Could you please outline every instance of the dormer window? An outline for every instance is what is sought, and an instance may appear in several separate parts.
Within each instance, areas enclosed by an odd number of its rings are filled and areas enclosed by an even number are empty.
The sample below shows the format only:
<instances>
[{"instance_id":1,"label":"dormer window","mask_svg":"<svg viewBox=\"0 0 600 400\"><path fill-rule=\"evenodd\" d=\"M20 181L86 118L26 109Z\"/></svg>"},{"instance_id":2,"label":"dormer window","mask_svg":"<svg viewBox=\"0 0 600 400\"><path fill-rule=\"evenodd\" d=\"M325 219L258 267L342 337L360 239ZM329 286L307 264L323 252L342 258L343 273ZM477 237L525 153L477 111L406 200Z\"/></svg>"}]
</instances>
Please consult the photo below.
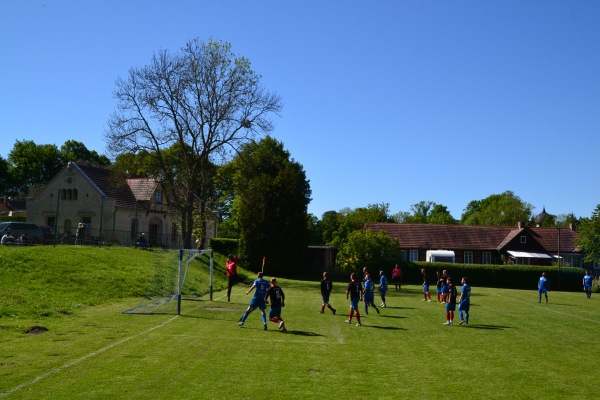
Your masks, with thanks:
<instances>
[{"instance_id":1,"label":"dormer window","mask_svg":"<svg viewBox=\"0 0 600 400\"><path fill-rule=\"evenodd\" d=\"M525 235L521 235L523 236L520 236L520 243L522 244L526 244L527 242L527 237Z\"/></svg>"},{"instance_id":2,"label":"dormer window","mask_svg":"<svg viewBox=\"0 0 600 400\"><path fill-rule=\"evenodd\" d=\"M163 192L157 191L155 195L155 200L157 204L162 204L162 193Z\"/></svg>"}]
</instances>

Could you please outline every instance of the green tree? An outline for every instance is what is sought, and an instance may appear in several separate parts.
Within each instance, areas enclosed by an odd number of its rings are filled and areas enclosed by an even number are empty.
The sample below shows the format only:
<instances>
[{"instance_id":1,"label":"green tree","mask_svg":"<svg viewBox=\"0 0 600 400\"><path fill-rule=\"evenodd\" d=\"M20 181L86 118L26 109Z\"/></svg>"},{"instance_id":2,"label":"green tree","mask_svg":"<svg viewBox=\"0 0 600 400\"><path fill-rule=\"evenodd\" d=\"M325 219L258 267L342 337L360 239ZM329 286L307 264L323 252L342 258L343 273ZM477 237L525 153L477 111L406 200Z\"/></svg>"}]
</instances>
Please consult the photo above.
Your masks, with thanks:
<instances>
[{"instance_id":1,"label":"green tree","mask_svg":"<svg viewBox=\"0 0 600 400\"><path fill-rule=\"evenodd\" d=\"M12 176L9 170L9 164L7 160L0 156L0 196L4 197L5 196L14 196L16 193L13 192L14 185L13 181Z\"/></svg>"},{"instance_id":2,"label":"green tree","mask_svg":"<svg viewBox=\"0 0 600 400\"><path fill-rule=\"evenodd\" d=\"M579 237L576 243L585 254L584 259L585 262L598 262L600 259L600 204L598 204L592 214L591 218L582 218L578 227Z\"/></svg>"},{"instance_id":3,"label":"green tree","mask_svg":"<svg viewBox=\"0 0 600 400\"><path fill-rule=\"evenodd\" d=\"M231 164L235 196L232 208L232 217L239 221L240 235L240 259L251 269L260 267L262 258L266 256L268 273L297 273L303 270L308 242L307 215L307 207L310 200L311 191L302 165L292 160L288 151L284 149L283 144L268 136L259 142L243 145L239 154Z\"/></svg>"},{"instance_id":4,"label":"green tree","mask_svg":"<svg viewBox=\"0 0 600 400\"><path fill-rule=\"evenodd\" d=\"M347 237L346 241L339 246L336 261L338 268L342 271L348 273L355 272L359 272L363 267L367 267L371 271L377 271L387 266L393 265L402 259L402 253L398 239L393 239L389 237L385 231L381 231L376 234L369 230L363 231L357 230L350 233Z\"/></svg>"},{"instance_id":5,"label":"green tree","mask_svg":"<svg viewBox=\"0 0 600 400\"><path fill-rule=\"evenodd\" d=\"M37 145L32 141L17 141L8 156L9 166L9 172L12 178L14 188L10 191L14 193L26 194L30 192L34 186L44 185L52 179L59 171L63 166L63 159L57 147L49 144L43 145Z\"/></svg>"},{"instance_id":6,"label":"green tree","mask_svg":"<svg viewBox=\"0 0 600 400\"><path fill-rule=\"evenodd\" d=\"M206 43L195 39L190 41L177 53L161 50L153 56L149 65L130 69L128 79L118 79L114 93L117 103L117 110L109 119L105 137L110 152L115 156L125 153L137 154L143 151L153 158L152 163L158 167L168 196L180 214L181 229L185 247L192 248L192 235L197 204L195 200L204 195L197 193L198 183L203 184L209 181L206 169L230 159L241 146L251 141L257 136L272 131L273 127L268 117L273 113L278 113L282 106L279 96L266 92L260 84L261 77L252 70L248 59L233 54L229 43L210 40ZM175 145L179 152L178 169L173 169L166 152Z\"/></svg>"},{"instance_id":7,"label":"green tree","mask_svg":"<svg viewBox=\"0 0 600 400\"><path fill-rule=\"evenodd\" d=\"M382 203L380 204L371 204L366 207L362 207L352 210L348 209L342 210L341 215L343 216L339 227L334 233L331 244L338 246L345 242L349 234L355 231L359 231L363 230L365 223L369 222L376 223L394 222L389 213L389 203Z\"/></svg>"},{"instance_id":8,"label":"green tree","mask_svg":"<svg viewBox=\"0 0 600 400\"><path fill-rule=\"evenodd\" d=\"M463 213L460 221L462 225L493 226L515 226L519 222L526 222L532 220L532 205L523 201L511 191L506 191L501 194L495 194L481 200L471 201Z\"/></svg>"},{"instance_id":9,"label":"green tree","mask_svg":"<svg viewBox=\"0 0 600 400\"><path fill-rule=\"evenodd\" d=\"M420 202L412 205L411 208L412 214L408 212L401 212L393 216L394 221L400 223L438 224L456 224L459 222L452 217L446 206L430 201L420 201Z\"/></svg>"},{"instance_id":10,"label":"green tree","mask_svg":"<svg viewBox=\"0 0 600 400\"><path fill-rule=\"evenodd\" d=\"M110 160L104 155L100 155L94 150L90 150L81 142L73 140L68 140L61 146L60 151L63 163L71 161L81 164L102 167L107 166L111 164Z\"/></svg>"},{"instance_id":11,"label":"green tree","mask_svg":"<svg viewBox=\"0 0 600 400\"><path fill-rule=\"evenodd\" d=\"M334 238L335 232L339 229L341 224L343 220L343 216L335 211L327 211L323 213L319 224L321 228L322 236L322 244L327 245L331 244Z\"/></svg>"}]
</instances>

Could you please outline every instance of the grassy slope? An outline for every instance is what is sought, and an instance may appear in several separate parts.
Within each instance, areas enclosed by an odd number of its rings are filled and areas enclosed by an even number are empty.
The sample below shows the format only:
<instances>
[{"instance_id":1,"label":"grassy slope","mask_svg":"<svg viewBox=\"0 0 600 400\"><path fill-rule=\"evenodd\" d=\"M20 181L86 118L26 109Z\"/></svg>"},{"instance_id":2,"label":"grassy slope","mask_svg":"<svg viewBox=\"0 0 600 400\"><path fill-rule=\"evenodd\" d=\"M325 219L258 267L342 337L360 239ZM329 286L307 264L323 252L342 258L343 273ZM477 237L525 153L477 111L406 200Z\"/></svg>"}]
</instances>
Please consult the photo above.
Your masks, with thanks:
<instances>
[{"instance_id":1,"label":"grassy slope","mask_svg":"<svg viewBox=\"0 0 600 400\"><path fill-rule=\"evenodd\" d=\"M281 334L272 323L268 332L263 332L259 313L251 315L242 329L236 324L249 299L243 286L234 288L231 304L225 301L223 291L215 294L214 301L184 302L183 315L125 315L120 312L136 304L147 283L148 271L163 255L168 263L173 255L120 249L67 248L72 257L67 266L49 260L65 256L61 249L48 249L8 258L28 260L39 266L6 267L6 254L16 250L0 250L0 290L4 293L19 285L22 316L17 305L8 306L17 317L1 316L0 324L0 397L49 399L80 398L112 399L185 398L425 398L465 396L471 398L587 398L596 385L582 373L588 366L598 329L596 296L588 301L582 293L550 293L550 304L537 304L537 292L473 287L472 325L444 327L444 312L441 304L421 302L420 287L405 285L402 292L390 292L383 314L364 316L363 327L345 325L347 308L343 283L336 283L332 301L339 315L319 314L320 298L316 282L281 280L288 301L283 313L290 333ZM23 334L25 328L34 324L44 325L50 331L39 335ZM48 316L37 315L38 308L47 311ZM51 266L63 272L48 274ZM33 307L39 301L45 306Z\"/></svg>"}]
</instances>

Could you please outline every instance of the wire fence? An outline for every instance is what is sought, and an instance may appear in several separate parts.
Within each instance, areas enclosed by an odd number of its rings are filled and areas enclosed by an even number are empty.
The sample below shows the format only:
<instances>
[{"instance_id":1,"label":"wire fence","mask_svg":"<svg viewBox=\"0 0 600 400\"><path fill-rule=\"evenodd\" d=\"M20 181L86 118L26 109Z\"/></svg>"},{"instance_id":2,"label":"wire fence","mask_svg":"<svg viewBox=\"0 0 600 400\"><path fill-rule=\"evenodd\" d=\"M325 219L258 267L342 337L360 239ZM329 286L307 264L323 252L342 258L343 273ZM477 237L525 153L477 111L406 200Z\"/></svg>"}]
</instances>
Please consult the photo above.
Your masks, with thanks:
<instances>
[{"instance_id":1,"label":"wire fence","mask_svg":"<svg viewBox=\"0 0 600 400\"><path fill-rule=\"evenodd\" d=\"M129 231L107 230L102 230L91 228L87 228L83 234L77 235L77 234L63 229L59 226L58 233L53 233L44 237L43 244L83 245L100 246L136 246L139 233ZM183 242L180 234L162 234L155 232L146 232L145 236L149 247L160 247L164 249L171 248L183 248Z\"/></svg>"}]
</instances>

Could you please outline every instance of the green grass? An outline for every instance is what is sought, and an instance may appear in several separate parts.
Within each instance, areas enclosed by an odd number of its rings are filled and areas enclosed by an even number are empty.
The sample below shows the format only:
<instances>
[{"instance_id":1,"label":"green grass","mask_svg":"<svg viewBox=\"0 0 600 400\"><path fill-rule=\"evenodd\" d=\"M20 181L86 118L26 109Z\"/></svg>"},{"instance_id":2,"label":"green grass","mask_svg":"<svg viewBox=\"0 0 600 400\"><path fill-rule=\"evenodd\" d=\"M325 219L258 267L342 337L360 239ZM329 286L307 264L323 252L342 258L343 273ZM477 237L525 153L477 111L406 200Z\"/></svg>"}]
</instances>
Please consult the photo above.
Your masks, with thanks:
<instances>
[{"instance_id":1,"label":"green grass","mask_svg":"<svg viewBox=\"0 0 600 400\"><path fill-rule=\"evenodd\" d=\"M287 295L283 316L290 332L283 334L271 323L267 332L263 331L259 311L252 313L242 328L236 325L249 300L245 286L237 285L228 304L224 291L215 293L213 301L183 302L182 315L128 315L121 312L138 304L155 263L170 262L173 254L114 249L69 248L73 258L67 263L50 261L63 256L62 249L47 248L22 257L33 263L28 269L24 260L19 267L7 265L6 250L0 249L0 289L5 307L4 294L18 286L22 297L18 306L11 295L10 314L0 313L0 398L21 399L130 399L265 398L290 399L331 398L384 398L563 399L591 398L593 392L594 347L600 324L597 319L599 295L588 301L583 293L549 292L550 304L537 304L537 292L481 288L474 281L470 326L443 326L445 316L443 304L421 302L420 286L403 284L403 291L388 293L388 308L381 310L381 315L363 315L363 327L345 324L348 309L343 282L336 282L331 301L338 313L319 314L320 304L318 281L279 280ZM48 332L36 335L23 333L34 324L46 327ZM219 256L216 266L222 276L224 259ZM44 312L37 313L39 301Z\"/></svg>"}]
</instances>

